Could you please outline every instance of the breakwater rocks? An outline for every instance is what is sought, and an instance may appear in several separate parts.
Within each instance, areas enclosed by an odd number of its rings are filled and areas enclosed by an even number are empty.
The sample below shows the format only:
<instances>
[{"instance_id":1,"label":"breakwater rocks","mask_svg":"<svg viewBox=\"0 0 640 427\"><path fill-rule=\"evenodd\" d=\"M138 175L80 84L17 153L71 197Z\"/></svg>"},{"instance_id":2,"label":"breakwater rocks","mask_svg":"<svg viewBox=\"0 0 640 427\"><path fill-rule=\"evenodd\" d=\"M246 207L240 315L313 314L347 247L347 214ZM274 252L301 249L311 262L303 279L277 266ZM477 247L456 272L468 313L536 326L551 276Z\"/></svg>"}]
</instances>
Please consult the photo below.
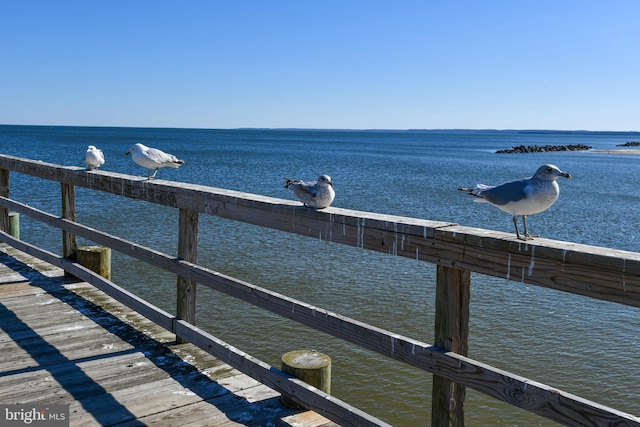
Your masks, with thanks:
<instances>
[{"instance_id":1,"label":"breakwater rocks","mask_svg":"<svg viewBox=\"0 0 640 427\"><path fill-rule=\"evenodd\" d=\"M582 144L573 144L571 145L553 145L537 146L539 145L527 146L523 145L517 146L507 149L497 150L496 153L532 153L549 152L572 151L579 151L590 150L592 147Z\"/></svg>"},{"instance_id":2,"label":"breakwater rocks","mask_svg":"<svg viewBox=\"0 0 640 427\"><path fill-rule=\"evenodd\" d=\"M623 144L617 144L617 146L626 147L635 147L640 146L640 141L630 141L632 142L627 142Z\"/></svg>"}]
</instances>

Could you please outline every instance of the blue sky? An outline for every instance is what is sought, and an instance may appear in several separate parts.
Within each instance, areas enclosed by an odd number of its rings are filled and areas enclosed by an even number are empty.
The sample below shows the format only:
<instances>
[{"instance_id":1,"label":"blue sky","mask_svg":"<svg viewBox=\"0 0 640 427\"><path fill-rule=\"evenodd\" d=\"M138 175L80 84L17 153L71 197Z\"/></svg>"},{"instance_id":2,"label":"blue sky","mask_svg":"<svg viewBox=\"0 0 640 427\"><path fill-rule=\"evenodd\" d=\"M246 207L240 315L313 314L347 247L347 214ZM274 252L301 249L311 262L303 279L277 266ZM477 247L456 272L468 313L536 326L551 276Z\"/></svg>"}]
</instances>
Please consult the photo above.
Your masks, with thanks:
<instances>
[{"instance_id":1,"label":"blue sky","mask_svg":"<svg viewBox=\"0 0 640 427\"><path fill-rule=\"evenodd\" d=\"M128 126L211 128L276 127L368 129L533 129L640 130L640 0L412 1L287 0L167 1L17 1L3 0L0 16L0 124Z\"/></svg>"}]
</instances>

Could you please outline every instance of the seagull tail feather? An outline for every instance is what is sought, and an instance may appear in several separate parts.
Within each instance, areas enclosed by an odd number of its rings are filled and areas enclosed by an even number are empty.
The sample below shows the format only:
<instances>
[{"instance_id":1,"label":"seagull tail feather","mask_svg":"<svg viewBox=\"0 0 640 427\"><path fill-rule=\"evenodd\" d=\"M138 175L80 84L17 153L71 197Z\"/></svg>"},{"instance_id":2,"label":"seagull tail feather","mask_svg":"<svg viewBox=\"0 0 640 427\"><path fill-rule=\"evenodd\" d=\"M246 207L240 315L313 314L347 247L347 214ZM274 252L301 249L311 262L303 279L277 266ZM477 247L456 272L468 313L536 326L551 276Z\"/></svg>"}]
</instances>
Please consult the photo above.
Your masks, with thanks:
<instances>
[{"instance_id":1,"label":"seagull tail feather","mask_svg":"<svg viewBox=\"0 0 640 427\"><path fill-rule=\"evenodd\" d=\"M286 181L286 182L284 186L283 186L284 188L289 189L289 186L294 180L288 178L284 176L281 177Z\"/></svg>"}]
</instances>

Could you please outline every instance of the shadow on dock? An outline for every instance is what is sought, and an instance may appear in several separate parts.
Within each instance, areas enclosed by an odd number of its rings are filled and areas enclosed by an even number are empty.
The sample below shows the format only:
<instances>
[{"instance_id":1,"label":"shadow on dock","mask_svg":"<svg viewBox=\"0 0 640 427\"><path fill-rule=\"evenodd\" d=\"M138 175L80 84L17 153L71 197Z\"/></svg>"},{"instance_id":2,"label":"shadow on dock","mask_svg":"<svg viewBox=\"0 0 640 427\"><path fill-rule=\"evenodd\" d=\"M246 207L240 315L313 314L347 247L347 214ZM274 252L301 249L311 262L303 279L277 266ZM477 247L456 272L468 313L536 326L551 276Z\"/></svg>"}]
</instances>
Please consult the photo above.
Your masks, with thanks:
<instances>
[{"instance_id":1,"label":"shadow on dock","mask_svg":"<svg viewBox=\"0 0 640 427\"><path fill-rule=\"evenodd\" d=\"M71 425L97 423L101 425L141 425L149 423L170 423L175 425L201 418L199 425L214 425L231 421L241 425L254 424L266 418L272 420L271 425L290 425L281 419L299 412L282 406L277 394L189 344L176 345L172 335L134 313L125 313L126 322L91 300L97 298L109 298L85 284L65 278L60 272L49 276L9 254L0 252L0 263L4 268L19 274L24 279L15 281L16 274L0 274L0 329L6 336L0 338L16 348L0 367L0 402L8 404L69 404ZM127 310L114 301L107 301L116 310Z\"/></svg>"}]
</instances>

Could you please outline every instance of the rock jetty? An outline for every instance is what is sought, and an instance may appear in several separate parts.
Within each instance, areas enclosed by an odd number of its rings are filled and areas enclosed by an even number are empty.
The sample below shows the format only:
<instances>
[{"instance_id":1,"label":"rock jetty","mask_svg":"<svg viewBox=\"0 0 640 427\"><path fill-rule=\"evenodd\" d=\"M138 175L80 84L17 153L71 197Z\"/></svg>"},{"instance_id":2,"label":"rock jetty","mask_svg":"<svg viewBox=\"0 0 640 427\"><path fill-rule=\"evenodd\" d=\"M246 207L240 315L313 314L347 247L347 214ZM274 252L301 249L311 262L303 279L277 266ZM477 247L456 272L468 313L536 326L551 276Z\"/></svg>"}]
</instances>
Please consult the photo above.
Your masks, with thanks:
<instances>
[{"instance_id":1,"label":"rock jetty","mask_svg":"<svg viewBox=\"0 0 640 427\"><path fill-rule=\"evenodd\" d=\"M617 146L626 147L633 147L640 146L640 141L631 141L623 144L617 144Z\"/></svg>"},{"instance_id":2,"label":"rock jetty","mask_svg":"<svg viewBox=\"0 0 640 427\"><path fill-rule=\"evenodd\" d=\"M573 144L571 145L550 145L540 146L536 145L530 146L521 145L519 146L515 146L509 149L505 149L497 150L496 153L534 153L549 152L572 151L579 151L590 150L592 147L582 144Z\"/></svg>"}]
</instances>

